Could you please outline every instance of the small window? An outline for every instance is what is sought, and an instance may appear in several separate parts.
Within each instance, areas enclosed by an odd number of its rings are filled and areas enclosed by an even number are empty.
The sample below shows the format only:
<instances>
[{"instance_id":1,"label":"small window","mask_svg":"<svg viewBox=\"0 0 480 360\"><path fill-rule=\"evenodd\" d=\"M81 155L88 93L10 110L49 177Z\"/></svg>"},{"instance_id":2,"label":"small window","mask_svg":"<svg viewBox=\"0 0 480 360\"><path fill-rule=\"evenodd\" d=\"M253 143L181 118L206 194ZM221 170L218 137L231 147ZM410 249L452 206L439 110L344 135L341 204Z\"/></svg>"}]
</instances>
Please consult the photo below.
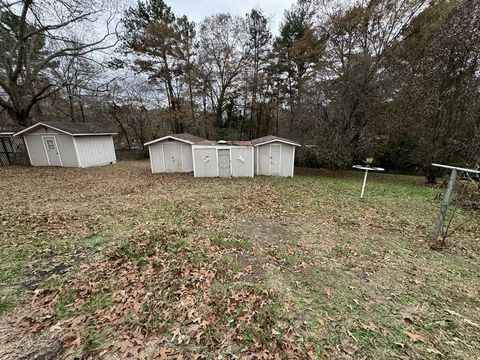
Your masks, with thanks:
<instances>
[{"instance_id":1,"label":"small window","mask_svg":"<svg viewBox=\"0 0 480 360\"><path fill-rule=\"evenodd\" d=\"M47 146L48 150L54 150L55 148L54 141L52 140L47 140Z\"/></svg>"}]
</instances>

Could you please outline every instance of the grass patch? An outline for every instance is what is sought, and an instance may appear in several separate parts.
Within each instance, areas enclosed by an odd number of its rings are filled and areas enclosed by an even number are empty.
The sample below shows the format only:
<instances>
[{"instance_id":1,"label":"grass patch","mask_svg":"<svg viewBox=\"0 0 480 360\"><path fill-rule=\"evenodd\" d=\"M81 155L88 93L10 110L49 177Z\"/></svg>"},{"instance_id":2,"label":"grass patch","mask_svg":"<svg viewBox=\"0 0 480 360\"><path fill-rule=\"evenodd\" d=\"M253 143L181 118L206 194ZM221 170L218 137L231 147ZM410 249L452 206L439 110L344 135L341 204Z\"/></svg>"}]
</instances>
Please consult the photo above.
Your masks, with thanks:
<instances>
[{"instance_id":1,"label":"grass patch","mask_svg":"<svg viewBox=\"0 0 480 360\"><path fill-rule=\"evenodd\" d=\"M82 306L82 311L86 312L87 313L94 313L98 310L105 308L110 307L113 305L113 300L112 302L111 294L108 292L103 291L98 293L91 296Z\"/></svg>"},{"instance_id":2,"label":"grass patch","mask_svg":"<svg viewBox=\"0 0 480 360\"><path fill-rule=\"evenodd\" d=\"M14 307L13 301L8 297L6 296L0 298L0 315L1 315L5 313Z\"/></svg>"},{"instance_id":3,"label":"grass patch","mask_svg":"<svg viewBox=\"0 0 480 360\"><path fill-rule=\"evenodd\" d=\"M272 247L268 249L268 254L284 265L290 266L295 264L299 259L293 247L289 245L285 244L279 245L272 245Z\"/></svg>"},{"instance_id":4,"label":"grass patch","mask_svg":"<svg viewBox=\"0 0 480 360\"><path fill-rule=\"evenodd\" d=\"M219 275L223 276L227 278L231 278L238 274L244 270L244 265L240 261L236 260L233 256L229 255L224 255L217 259L216 267Z\"/></svg>"},{"instance_id":5,"label":"grass patch","mask_svg":"<svg viewBox=\"0 0 480 360\"><path fill-rule=\"evenodd\" d=\"M86 354L95 354L105 348L108 344L108 337L111 332L107 329L98 330L91 326L86 328L86 332L85 337L83 341L83 349Z\"/></svg>"},{"instance_id":6,"label":"grass patch","mask_svg":"<svg viewBox=\"0 0 480 360\"><path fill-rule=\"evenodd\" d=\"M223 230L217 230L211 238L211 244L227 249L231 249L235 248L239 249L248 250L252 249L253 245L249 237L242 235L235 235L231 234L227 231Z\"/></svg>"},{"instance_id":7,"label":"grass patch","mask_svg":"<svg viewBox=\"0 0 480 360\"><path fill-rule=\"evenodd\" d=\"M77 295L75 291L68 289L68 290L61 294L58 298L54 306L54 310L53 312L55 319L60 320L66 317L70 311L70 306L73 304L77 297Z\"/></svg>"}]
</instances>

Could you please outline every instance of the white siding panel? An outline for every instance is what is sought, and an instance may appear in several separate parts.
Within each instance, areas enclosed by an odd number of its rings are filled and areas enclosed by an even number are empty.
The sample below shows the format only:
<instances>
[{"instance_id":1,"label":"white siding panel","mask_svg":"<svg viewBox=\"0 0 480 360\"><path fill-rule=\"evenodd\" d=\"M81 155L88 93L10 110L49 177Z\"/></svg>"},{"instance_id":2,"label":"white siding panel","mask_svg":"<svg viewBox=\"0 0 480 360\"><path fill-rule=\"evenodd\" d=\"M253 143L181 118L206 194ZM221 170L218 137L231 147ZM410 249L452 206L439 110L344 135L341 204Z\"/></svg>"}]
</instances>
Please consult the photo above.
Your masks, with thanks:
<instances>
[{"instance_id":1,"label":"white siding panel","mask_svg":"<svg viewBox=\"0 0 480 360\"><path fill-rule=\"evenodd\" d=\"M30 161L32 166L49 166L49 164L42 137L43 136L57 136L63 134L55 130L45 127L39 127L24 135L24 139L29 151ZM60 144L58 144L59 140L60 139L56 138L59 149L58 149L60 153Z\"/></svg>"},{"instance_id":2,"label":"white siding panel","mask_svg":"<svg viewBox=\"0 0 480 360\"><path fill-rule=\"evenodd\" d=\"M281 149L281 161L280 176L288 177L292 176L292 168L294 160L294 146L286 144L282 144Z\"/></svg>"},{"instance_id":3,"label":"white siding panel","mask_svg":"<svg viewBox=\"0 0 480 360\"><path fill-rule=\"evenodd\" d=\"M181 142L173 141L163 142L163 148L165 164L166 172L169 173L177 173L182 172L183 163Z\"/></svg>"},{"instance_id":4,"label":"white siding panel","mask_svg":"<svg viewBox=\"0 0 480 360\"><path fill-rule=\"evenodd\" d=\"M193 172L193 166L192 145L177 141L161 141L153 144L149 146L150 151L151 165L152 173L179 172Z\"/></svg>"},{"instance_id":5,"label":"white siding panel","mask_svg":"<svg viewBox=\"0 0 480 360\"><path fill-rule=\"evenodd\" d=\"M79 136L75 138L80 160L80 167L86 167L104 165L116 162L116 159L112 136Z\"/></svg>"},{"instance_id":6,"label":"white siding panel","mask_svg":"<svg viewBox=\"0 0 480 360\"><path fill-rule=\"evenodd\" d=\"M182 144L183 166L183 172L193 172L193 161L192 146L188 144Z\"/></svg>"},{"instance_id":7,"label":"white siding panel","mask_svg":"<svg viewBox=\"0 0 480 360\"><path fill-rule=\"evenodd\" d=\"M253 164L252 147L231 147L232 171L232 177L253 177Z\"/></svg>"},{"instance_id":8,"label":"white siding panel","mask_svg":"<svg viewBox=\"0 0 480 360\"><path fill-rule=\"evenodd\" d=\"M62 163L62 166L67 167L78 167L78 161L74 145L74 141L72 136L64 134L55 134L56 141L58 146L58 148Z\"/></svg>"},{"instance_id":9,"label":"white siding panel","mask_svg":"<svg viewBox=\"0 0 480 360\"><path fill-rule=\"evenodd\" d=\"M274 176L272 175L287 177L293 176L292 171L294 164L294 146L279 142L275 142L259 146L255 149L256 155L258 151L257 161L258 175L265 175ZM276 174L274 174L274 170L278 169L278 164L274 164L272 168L271 146L277 146L280 145L280 160L279 172ZM279 154L275 154L276 157Z\"/></svg>"},{"instance_id":10,"label":"white siding panel","mask_svg":"<svg viewBox=\"0 0 480 360\"><path fill-rule=\"evenodd\" d=\"M270 144L265 144L267 145L262 145L258 146L258 170L259 168L258 174L261 175L270 175Z\"/></svg>"},{"instance_id":11,"label":"white siding panel","mask_svg":"<svg viewBox=\"0 0 480 360\"><path fill-rule=\"evenodd\" d=\"M162 143L156 143L151 145L150 145L151 169L152 173L164 173L165 171L164 159L163 148Z\"/></svg>"},{"instance_id":12,"label":"white siding panel","mask_svg":"<svg viewBox=\"0 0 480 360\"><path fill-rule=\"evenodd\" d=\"M30 161L32 166L47 166L49 165L43 142L41 135L26 134L24 138L30 157Z\"/></svg>"},{"instance_id":13,"label":"white siding panel","mask_svg":"<svg viewBox=\"0 0 480 360\"><path fill-rule=\"evenodd\" d=\"M218 176L217 151L215 147L209 148L197 148L193 147L193 159L195 163L195 177L214 177Z\"/></svg>"},{"instance_id":14,"label":"white siding panel","mask_svg":"<svg viewBox=\"0 0 480 360\"><path fill-rule=\"evenodd\" d=\"M24 135L24 139L27 144L31 160L32 166L49 166L49 164L42 136L51 136L55 138L57 148L61 161L63 167L78 167L78 161L73 143L73 139L71 136L54 131L49 128L49 132L42 131L42 129L38 129L37 131Z\"/></svg>"}]
</instances>

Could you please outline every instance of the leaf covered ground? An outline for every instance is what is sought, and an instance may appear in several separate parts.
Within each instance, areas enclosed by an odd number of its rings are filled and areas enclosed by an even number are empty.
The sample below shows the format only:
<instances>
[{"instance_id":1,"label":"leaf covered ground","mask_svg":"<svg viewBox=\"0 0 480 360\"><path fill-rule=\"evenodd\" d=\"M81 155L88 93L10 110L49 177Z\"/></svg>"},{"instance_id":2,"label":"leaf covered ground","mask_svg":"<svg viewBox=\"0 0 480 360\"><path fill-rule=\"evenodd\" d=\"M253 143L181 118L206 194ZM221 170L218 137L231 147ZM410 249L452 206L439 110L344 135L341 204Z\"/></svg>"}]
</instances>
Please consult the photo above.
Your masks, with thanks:
<instances>
[{"instance_id":1,"label":"leaf covered ground","mask_svg":"<svg viewBox=\"0 0 480 360\"><path fill-rule=\"evenodd\" d=\"M480 352L480 220L477 212L459 209L453 224L456 230L446 251L432 251L429 246L429 236L442 190L423 185L423 178L382 174L371 176L365 200L358 197L362 173L314 171L291 179L260 177L252 179L195 179L190 175L150 175L148 162L124 162L113 166L87 169L8 167L0 170L0 359L91 357L95 358L216 359L418 358L475 359Z\"/></svg>"}]
</instances>

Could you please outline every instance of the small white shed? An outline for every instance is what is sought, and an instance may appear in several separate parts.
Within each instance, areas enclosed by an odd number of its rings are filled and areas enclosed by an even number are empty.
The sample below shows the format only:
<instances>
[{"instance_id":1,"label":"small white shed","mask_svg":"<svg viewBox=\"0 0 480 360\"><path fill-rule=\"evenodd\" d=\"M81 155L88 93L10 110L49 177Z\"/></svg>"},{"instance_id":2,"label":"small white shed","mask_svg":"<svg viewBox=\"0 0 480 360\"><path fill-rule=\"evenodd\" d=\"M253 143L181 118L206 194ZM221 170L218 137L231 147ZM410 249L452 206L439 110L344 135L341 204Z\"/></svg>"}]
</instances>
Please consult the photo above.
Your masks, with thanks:
<instances>
[{"instance_id":1,"label":"small white shed","mask_svg":"<svg viewBox=\"0 0 480 360\"><path fill-rule=\"evenodd\" d=\"M255 139L251 142L255 150L255 174L258 175L293 177L294 171L295 148L302 145L290 140L274 136L267 136L261 138Z\"/></svg>"},{"instance_id":2,"label":"small white shed","mask_svg":"<svg viewBox=\"0 0 480 360\"><path fill-rule=\"evenodd\" d=\"M253 148L249 141L235 141L231 142L221 141L217 142L205 141L202 143L191 146L193 150L194 177L254 177L254 165Z\"/></svg>"},{"instance_id":3,"label":"small white shed","mask_svg":"<svg viewBox=\"0 0 480 360\"><path fill-rule=\"evenodd\" d=\"M192 145L206 141L205 139L190 134L184 133L182 134L173 134L156 139L146 143L145 146L149 146L150 163L152 173L179 173L194 172L192 150Z\"/></svg>"},{"instance_id":4,"label":"small white shed","mask_svg":"<svg viewBox=\"0 0 480 360\"><path fill-rule=\"evenodd\" d=\"M86 167L98 166L116 163L116 158L113 140L113 137L116 133L97 124L79 123L71 123L39 122L14 134L14 136L22 136L27 150L31 165L36 166Z\"/></svg>"}]
</instances>

